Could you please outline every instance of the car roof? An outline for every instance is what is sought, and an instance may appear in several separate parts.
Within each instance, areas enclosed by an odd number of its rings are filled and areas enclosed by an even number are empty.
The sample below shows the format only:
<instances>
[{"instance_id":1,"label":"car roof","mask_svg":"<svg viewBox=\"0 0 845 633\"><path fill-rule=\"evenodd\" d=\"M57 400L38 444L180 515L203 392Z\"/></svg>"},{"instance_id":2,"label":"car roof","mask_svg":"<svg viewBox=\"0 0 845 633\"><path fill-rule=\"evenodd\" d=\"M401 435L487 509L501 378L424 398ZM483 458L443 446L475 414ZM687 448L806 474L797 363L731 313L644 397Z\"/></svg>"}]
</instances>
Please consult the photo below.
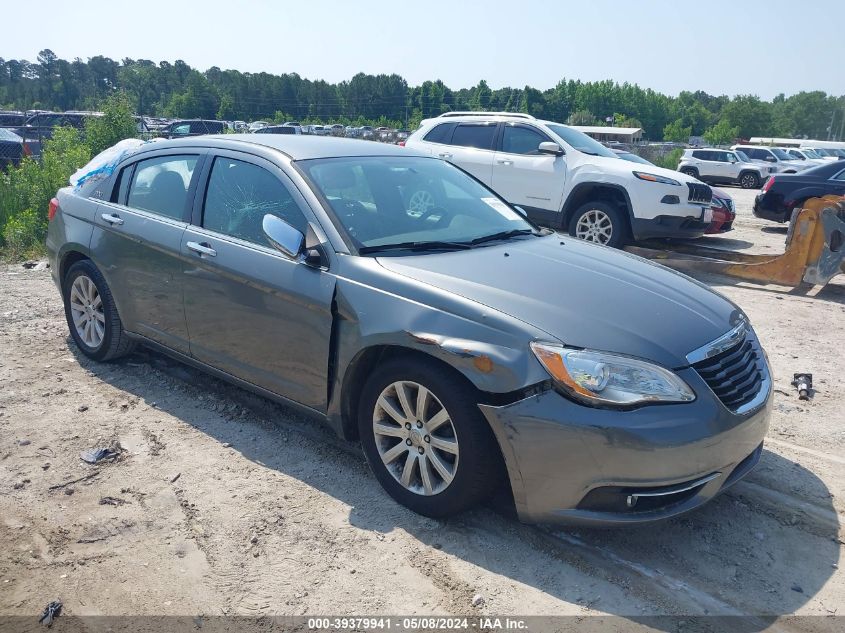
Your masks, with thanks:
<instances>
[{"instance_id":1,"label":"car roof","mask_svg":"<svg viewBox=\"0 0 845 633\"><path fill-rule=\"evenodd\" d=\"M245 144L265 147L279 151L293 160L363 156L402 156L425 157L429 155L396 145L337 137L325 137L305 135L245 134L227 134L223 135L203 135L183 139L163 140L145 145L144 149L156 149L186 147L207 147L211 146L221 148L242 149Z\"/></svg>"}]
</instances>

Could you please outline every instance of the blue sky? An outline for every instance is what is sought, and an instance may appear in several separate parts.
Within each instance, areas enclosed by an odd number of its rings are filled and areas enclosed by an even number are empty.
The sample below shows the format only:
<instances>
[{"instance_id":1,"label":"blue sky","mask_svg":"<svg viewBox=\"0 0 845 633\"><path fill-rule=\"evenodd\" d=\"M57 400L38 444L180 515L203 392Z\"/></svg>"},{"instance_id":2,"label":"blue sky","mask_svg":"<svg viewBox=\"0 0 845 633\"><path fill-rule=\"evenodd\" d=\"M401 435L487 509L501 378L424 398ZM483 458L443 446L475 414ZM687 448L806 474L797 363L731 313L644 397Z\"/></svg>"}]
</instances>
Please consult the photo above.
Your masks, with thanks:
<instances>
[{"instance_id":1,"label":"blue sky","mask_svg":"<svg viewBox=\"0 0 845 633\"><path fill-rule=\"evenodd\" d=\"M469 87L483 78L494 88L503 86L549 88L562 78L627 81L674 95L683 90L704 90L712 94L756 94L768 100L776 94L818 89L845 95L845 30L845 0L693 0L575 0L450 0L340 0L276 1L266 0L140 1L40 0L35 20L25 19L26 28L7 28L16 22L8 9L3 12L9 21L0 40L0 57L34 60L43 47L66 59L102 54L116 59L143 58L155 61L181 59L202 70L215 66L253 72L297 72L303 77L338 82L360 72L401 74L413 85L438 77L452 88Z\"/></svg>"}]
</instances>

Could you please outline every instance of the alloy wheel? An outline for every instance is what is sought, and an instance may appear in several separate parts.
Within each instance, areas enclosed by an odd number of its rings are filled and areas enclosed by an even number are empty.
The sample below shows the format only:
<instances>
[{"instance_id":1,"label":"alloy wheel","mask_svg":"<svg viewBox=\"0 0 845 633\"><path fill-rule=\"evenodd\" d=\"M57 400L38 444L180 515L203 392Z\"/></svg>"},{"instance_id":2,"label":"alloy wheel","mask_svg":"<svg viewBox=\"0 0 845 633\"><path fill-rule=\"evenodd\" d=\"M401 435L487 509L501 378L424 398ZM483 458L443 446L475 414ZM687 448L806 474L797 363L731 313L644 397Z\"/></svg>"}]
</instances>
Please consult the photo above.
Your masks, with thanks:
<instances>
[{"instance_id":1,"label":"alloy wheel","mask_svg":"<svg viewBox=\"0 0 845 633\"><path fill-rule=\"evenodd\" d=\"M418 495L429 496L441 493L452 483L457 472L459 456L458 439L449 413L437 397L423 385L410 381L398 381L389 385L381 392L374 407L372 423L376 447L383 463L394 479L406 489Z\"/></svg>"},{"instance_id":2,"label":"alloy wheel","mask_svg":"<svg viewBox=\"0 0 845 633\"><path fill-rule=\"evenodd\" d=\"M753 175L747 174L742 178L741 184L745 188L754 188L756 184L756 179Z\"/></svg>"},{"instance_id":3,"label":"alloy wheel","mask_svg":"<svg viewBox=\"0 0 845 633\"><path fill-rule=\"evenodd\" d=\"M423 215L436 205L433 195L428 190L418 190L411 195L408 206L409 215L412 215L418 217Z\"/></svg>"},{"instance_id":4,"label":"alloy wheel","mask_svg":"<svg viewBox=\"0 0 845 633\"><path fill-rule=\"evenodd\" d=\"M105 334L105 317L102 299L94 282L87 275L79 275L73 282L70 293L70 308L74 326L79 337L87 346L93 349L99 348L103 341Z\"/></svg>"},{"instance_id":5,"label":"alloy wheel","mask_svg":"<svg viewBox=\"0 0 845 633\"><path fill-rule=\"evenodd\" d=\"M593 209L587 211L581 215L576 225L575 234L577 238L604 245L608 243L611 239L613 234L613 224L611 219L605 212L598 209Z\"/></svg>"}]
</instances>

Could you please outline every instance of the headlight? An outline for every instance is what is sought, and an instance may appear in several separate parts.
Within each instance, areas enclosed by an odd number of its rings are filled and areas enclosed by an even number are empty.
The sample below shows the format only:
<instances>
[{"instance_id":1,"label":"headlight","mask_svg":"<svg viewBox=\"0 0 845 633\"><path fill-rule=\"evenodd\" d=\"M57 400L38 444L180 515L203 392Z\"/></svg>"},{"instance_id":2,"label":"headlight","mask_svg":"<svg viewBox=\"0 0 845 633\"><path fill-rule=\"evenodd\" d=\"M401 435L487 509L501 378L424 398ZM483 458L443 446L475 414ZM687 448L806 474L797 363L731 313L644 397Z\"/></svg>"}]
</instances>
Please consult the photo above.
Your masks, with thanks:
<instances>
[{"instance_id":1,"label":"headlight","mask_svg":"<svg viewBox=\"0 0 845 633\"><path fill-rule=\"evenodd\" d=\"M666 177L642 172L634 171L633 175L639 179L647 181L660 183L664 184L677 186L681 186L681 183L673 179Z\"/></svg>"},{"instance_id":2,"label":"headlight","mask_svg":"<svg viewBox=\"0 0 845 633\"><path fill-rule=\"evenodd\" d=\"M576 399L587 404L622 407L653 402L689 402L695 400L695 395L689 386L673 372L657 365L624 356L603 352L572 349L551 343L531 342L531 349L558 385Z\"/></svg>"}]
</instances>

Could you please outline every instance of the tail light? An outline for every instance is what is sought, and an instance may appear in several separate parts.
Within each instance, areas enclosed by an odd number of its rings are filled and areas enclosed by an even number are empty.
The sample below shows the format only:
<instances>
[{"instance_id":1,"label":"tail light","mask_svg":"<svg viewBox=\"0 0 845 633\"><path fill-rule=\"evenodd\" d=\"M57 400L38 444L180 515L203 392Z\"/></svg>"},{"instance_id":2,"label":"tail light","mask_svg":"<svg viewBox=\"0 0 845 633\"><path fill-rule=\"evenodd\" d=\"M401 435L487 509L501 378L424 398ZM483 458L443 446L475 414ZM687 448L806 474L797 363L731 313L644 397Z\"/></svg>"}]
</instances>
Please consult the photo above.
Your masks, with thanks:
<instances>
[{"instance_id":1,"label":"tail light","mask_svg":"<svg viewBox=\"0 0 845 633\"><path fill-rule=\"evenodd\" d=\"M763 192L766 192L771 188L775 181L775 177L772 176L767 180L762 189Z\"/></svg>"},{"instance_id":2,"label":"tail light","mask_svg":"<svg viewBox=\"0 0 845 633\"><path fill-rule=\"evenodd\" d=\"M405 141L403 140L397 143L398 146L404 147L405 145Z\"/></svg>"},{"instance_id":3,"label":"tail light","mask_svg":"<svg viewBox=\"0 0 845 633\"><path fill-rule=\"evenodd\" d=\"M48 221L52 221L57 213L59 206L59 201L55 197L50 200L48 210Z\"/></svg>"}]
</instances>

